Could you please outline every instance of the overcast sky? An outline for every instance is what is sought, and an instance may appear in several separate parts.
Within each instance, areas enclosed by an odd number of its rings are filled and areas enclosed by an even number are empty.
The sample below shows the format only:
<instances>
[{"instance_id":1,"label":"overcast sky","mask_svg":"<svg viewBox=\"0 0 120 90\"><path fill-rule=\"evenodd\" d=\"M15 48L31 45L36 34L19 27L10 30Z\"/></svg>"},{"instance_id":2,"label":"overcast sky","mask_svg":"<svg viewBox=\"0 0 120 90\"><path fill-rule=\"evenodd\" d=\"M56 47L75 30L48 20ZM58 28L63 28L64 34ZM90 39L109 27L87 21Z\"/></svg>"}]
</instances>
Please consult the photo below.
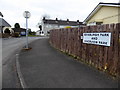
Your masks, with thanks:
<instances>
[{"instance_id":1,"label":"overcast sky","mask_svg":"<svg viewBox=\"0 0 120 90\"><path fill-rule=\"evenodd\" d=\"M51 19L55 19L56 18L64 20L69 19L71 21L78 21L76 20L84 21L84 20L93 9L97 6L99 2L107 2L111 3L115 2L117 3L120 1L118 0L0 0L0 12L5 16L3 17L13 28L15 23L19 23L21 27L25 28L25 18L23 16L23 12L26 11L30 11L31 15L31 17L29 19L29 28L31 28L33 32L34 31L38 30L37 25L38 22L40 22L41 17L45 14L49 15Z\"/></svg>"}]
</instances>

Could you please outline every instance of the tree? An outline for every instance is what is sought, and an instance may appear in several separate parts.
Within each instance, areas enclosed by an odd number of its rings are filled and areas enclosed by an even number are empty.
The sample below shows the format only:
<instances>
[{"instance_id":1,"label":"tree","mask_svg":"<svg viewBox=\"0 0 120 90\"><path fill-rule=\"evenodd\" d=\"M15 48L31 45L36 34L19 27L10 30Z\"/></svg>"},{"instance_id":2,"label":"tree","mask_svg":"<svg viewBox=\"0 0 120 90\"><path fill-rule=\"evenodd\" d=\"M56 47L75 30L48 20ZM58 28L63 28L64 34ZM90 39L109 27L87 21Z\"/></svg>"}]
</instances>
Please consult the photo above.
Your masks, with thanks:
<instances>
[{"instance_id":1,"label":"tree","mask_svg":"<svg viewBox=\"0 0 120 90\"><path fill-rule=\"evenodd\" d=\"M20 27L19 23L15 23L14 28L20 28Z\"/></svg>"},{"instance_id":2,"label":"tree","mask_svg":"<svg viewBox=\"0 0 120 90\"><path fill-rule=\"evenodd\" d=\"M31 34L32 30L31 32L31 29L28 29L28 34Z\"/></svg>"}]
</instances>

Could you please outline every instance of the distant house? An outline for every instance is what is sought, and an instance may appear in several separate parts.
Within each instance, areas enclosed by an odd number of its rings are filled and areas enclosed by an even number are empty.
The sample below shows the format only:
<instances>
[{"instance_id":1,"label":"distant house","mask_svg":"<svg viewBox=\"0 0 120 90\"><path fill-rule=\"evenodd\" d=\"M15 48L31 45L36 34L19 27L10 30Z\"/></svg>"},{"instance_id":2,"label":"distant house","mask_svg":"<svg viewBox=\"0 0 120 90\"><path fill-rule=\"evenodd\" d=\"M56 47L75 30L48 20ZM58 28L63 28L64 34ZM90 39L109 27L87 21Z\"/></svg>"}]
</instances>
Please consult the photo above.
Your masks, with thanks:
<instances>
[{"instance_id":1,"label":"distant house","mask_svg":"<svg viewBox=\"0 0 120 90\"><path fill-rule=\"evenodd\" d=\"M37 32L36 30L36 35L39 35L44 36L44 32L40 30L38 30Z\"/></svg>"},{"instance_id":2,"label":"distant house","mask_svg":"<svg viewBox=\"0 0 120 90\"><path fill-rule=\"evenodd\" d=\"M84 21L84 23L88 25L88 26L91 25L96 25L107 24L118 23L118 21L120 17L120 11L119 13L120 7L120 3L99 3L94 9L88 16Z\"/></svg>"},{"instance_id":3,"label":"distant house","mask_svg":"<svg viewBox=\"0 0 120 90\"><path fill-rule=\"evenodd\" d=\"M42 29L40 33L42 32L45 34L43 35L48 35L50 30L53 29L55 29L64 28L68 26L71 27L79 27L83 26L82 22L79 22L79 20L75 21L69 21L69 19L65 20L58 20L58 18L54 19L56 20L48 19L46 19L45 16L42 20L41 25L42 25Z\"/></svg>"},{"instance_id":4,"label":"distant house","mask_svg":"<svg viewBox=\"0 0 120 90\"><path fill-rule=\"evenodd\" d=\"M14 33L18 33L19 35L24 36L26 35L26 29L22 28L12 28L14 32Z\"/></svg>"},{"instance_id":5,"label":"distant house","mask_svg":"<svg viewBox=\"0 0 120 90\"><path fill-rule=\"evenodd\" d=\"M3 17L3 15L0 11L0 16Z\"/></svg>"},{"instance_id":6,"label":"distant house","mask_svg":"<svg viewBox=\"0 0 120 90\"><path fill-rule=\"evenodd\" d=\"M5 33L7 29L8 30L9 30L11 34L15 32L11 29L11 25L6 21L2 18L0 18L0 33Z\"/></svg>"}]
</instances>

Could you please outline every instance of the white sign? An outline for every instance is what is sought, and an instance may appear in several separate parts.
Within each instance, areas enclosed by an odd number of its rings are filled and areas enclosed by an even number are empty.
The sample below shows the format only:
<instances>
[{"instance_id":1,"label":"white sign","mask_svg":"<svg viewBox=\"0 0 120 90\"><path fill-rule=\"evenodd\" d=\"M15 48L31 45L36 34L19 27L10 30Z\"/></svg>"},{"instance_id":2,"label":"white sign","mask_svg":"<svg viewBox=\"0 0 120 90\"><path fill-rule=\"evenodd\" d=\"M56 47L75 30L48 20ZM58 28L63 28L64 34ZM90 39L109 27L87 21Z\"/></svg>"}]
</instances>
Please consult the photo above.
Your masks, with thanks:
<instances>
[{"instance_id":1,"label":"white sign","mask_svg":"<svg viewBox=\"0 0 120 90\"><path fill-rule=\"evenodd\" d=\"M102 33L83 33L83 43L93 44L97 45L110 46L111 37L111 33L107 32L102 32L104 33L100 32Z\"/></svg>"}]
</instances>

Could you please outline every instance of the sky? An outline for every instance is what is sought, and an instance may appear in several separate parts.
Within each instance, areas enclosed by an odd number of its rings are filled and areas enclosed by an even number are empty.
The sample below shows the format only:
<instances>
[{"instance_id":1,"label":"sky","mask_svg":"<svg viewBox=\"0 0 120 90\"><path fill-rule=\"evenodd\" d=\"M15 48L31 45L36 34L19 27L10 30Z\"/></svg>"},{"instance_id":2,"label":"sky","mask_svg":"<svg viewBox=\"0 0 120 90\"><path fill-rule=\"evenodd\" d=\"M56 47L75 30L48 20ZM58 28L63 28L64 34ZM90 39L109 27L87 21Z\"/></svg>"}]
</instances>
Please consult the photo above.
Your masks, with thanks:
<instances>
[{"instance_id":1,"label":"sky","mask_svg":"<svg viewBox=\"0 0 120 90\"><path fill-rule=\"evenodd\" d=\"M36 31L40 29L38 27L37 25L40 21L43 15L47 15L50 16L50 19L54 19L56 18L60 19L65 20L69 19L71 21L75 21L79 20L79 21L83 22L85 19L91 12L100 2L117 3L120 1L118 0L0 0L0 13L1 11L4 17L3 17L13 28L15 23L19 23L21 27L21 28L25 28L26 23L23 14L24 11L29 11L31 13L31 17L28 20L28 27L31 28L32 31Z\"/></svg>"}]
</instances>

